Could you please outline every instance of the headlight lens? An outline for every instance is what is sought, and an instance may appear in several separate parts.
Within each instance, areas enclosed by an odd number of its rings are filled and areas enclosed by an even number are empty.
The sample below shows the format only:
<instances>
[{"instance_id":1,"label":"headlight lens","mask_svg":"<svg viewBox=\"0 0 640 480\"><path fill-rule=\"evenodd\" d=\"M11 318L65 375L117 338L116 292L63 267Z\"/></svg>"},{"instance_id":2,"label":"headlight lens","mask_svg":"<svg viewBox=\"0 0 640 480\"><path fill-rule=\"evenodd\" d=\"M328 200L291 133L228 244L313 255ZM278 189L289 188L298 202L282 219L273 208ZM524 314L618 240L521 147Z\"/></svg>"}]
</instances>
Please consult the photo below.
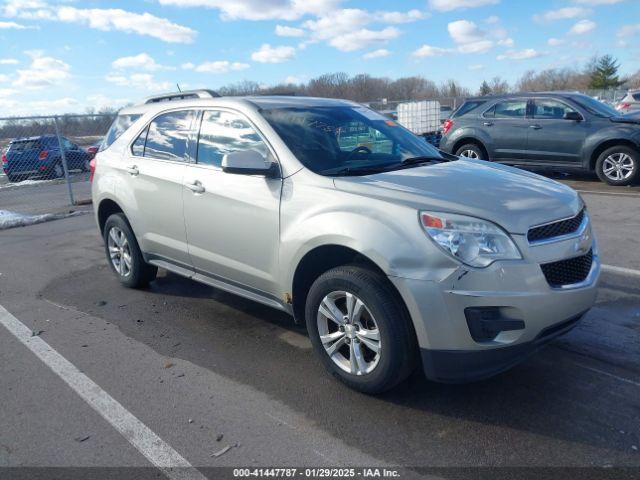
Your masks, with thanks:
<instances>
[{"instance_id":1,"label":"headlight lens","mask_svg":"<svg viewBox=\"0 0 640 480\"><path fill-rule=\"evenodd\" d=\"M421 223L427 234L437 245L454 258L472 267L485 267L498 260L522 259L520 252L508 234L496 225L488 221L477 218L454 214L431 212L420 212Z\"/></svg>"}]
</instances>

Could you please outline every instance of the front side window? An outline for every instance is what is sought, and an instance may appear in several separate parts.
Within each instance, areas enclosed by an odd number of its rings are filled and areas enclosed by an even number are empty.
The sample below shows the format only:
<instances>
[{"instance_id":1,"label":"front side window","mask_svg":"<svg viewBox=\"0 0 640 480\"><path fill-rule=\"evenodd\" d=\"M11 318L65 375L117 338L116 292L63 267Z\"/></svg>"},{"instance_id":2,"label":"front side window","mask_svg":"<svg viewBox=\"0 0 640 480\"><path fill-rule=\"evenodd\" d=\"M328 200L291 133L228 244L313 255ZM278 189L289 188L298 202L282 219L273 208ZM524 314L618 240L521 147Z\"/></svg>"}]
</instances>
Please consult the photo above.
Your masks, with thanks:
<instances>
[{"instance_id":1,"label":"front side window","mask_svg":"<svg viewBox=\"0 0 640 480\"><path fill-rule=\"evenodd\" d=\"M204 111L198 140L197 157L197 163L206 165L221 166L224 155L232 152L248 150L255 150L259 152L266 158L268 154L268 148L257 132L245 118L236 113L224 111Z\"/></svg>"},{"instance_id":2,"label":"front side window","mask_svg":"<svg viewBox=\"0 0 640 480\"><path fill-rule=\"evenodd\" d=\"M265 109L260 112L291 151L304 166L317 173L324 175L366 175L378 172L405 168L422 163L437 163L446 160L434 147L395 122L365 107L341 105L337 106L288 107Z\"/></svg>"},{"instance_id":3,"label":"front side window","mask_svg":"<svg viewBox=\"0 0 640 480\"><path fill-rule=\"evenodd\" d=\"M500 118L524 118L526 113L527 104L527 100L513 100L509 101L504 101L496 104L484 114L485 117Z\"/></svg>"},{"instance_id":4,"label":"front side window","mask_svg":"<svg viewBox=\"0 0 640 480\"><path fill-rule=\"evenodd\" d=\"M533 115L534 118L543 119L563 119L565 114L568 112L576 112L576 110L561 102L551 99L536 99L534 104Z\"/></svg>"},{"instance_id":5,"label":"front side window","mask_svg":"<svg viewBox=\"0 0 640 480\"><path fill-rule=\"evenodd\" d=\"M188 139L191 132L192 121L195 114L195 111L177 111L163 114L155 118L149 125L144 148L144 157L148 157L161 160L182 161L186 160L188 144Z\"/></svg>"}]
</instances>

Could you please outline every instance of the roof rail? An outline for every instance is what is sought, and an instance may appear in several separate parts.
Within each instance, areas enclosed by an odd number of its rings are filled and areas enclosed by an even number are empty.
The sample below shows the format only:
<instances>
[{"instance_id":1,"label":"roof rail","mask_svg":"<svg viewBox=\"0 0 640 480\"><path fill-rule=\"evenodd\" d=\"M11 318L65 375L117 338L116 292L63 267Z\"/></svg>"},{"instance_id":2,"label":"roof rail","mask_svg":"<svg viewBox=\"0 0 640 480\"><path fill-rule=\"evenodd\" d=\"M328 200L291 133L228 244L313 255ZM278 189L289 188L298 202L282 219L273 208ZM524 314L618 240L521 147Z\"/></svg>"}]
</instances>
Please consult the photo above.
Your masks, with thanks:
<instances>
[{"instance_id":1,"label":"roof rail","mask_svg":"<svg viewBox=\"0 0 640 480\"><path fill-rule=\"evenodd\" d=\"M204 89L194 90L168 93L166 94L155 95L147 98L144 103L147 104L170 101L199 98L212 98L221 97L218 93L212 90Z\"/></svg>"}]
</instances>

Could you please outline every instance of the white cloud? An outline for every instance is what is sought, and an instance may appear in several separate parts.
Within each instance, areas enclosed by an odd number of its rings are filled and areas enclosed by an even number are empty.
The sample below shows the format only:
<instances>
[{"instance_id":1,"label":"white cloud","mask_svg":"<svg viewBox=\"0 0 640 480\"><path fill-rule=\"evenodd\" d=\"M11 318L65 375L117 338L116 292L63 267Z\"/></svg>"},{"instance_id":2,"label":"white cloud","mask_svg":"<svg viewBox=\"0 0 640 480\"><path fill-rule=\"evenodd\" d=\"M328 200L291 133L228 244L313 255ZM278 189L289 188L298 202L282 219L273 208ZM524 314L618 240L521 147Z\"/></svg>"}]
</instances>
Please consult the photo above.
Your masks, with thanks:
<instances>
[{"instance_id":1,"label":"white cloud","mask_svg":"<svg viewBox=\"0 0 640 480\"><path fill-rule=\"evenodd\" d=\"M118 109L131 102L131 100L127 98L114 98L107 96L103 94L93 94L86 97L86 101L89 106L96 111L100 111L104 109Z\"/></svg>"},{"instance_id":2,"label":"white cloud","mask_svg":"<svg viewBox=\"0 0 640 480\"><path fill-rule=\"evenodd\" d=\"M5 29L26 29L27 27L21 24L11 21L7 22L3 21L0 21L0 30Z\"/></svg>"},{"instance_id":3,"label":"white cloud","mask_svg":"<svg viewBox=\"0 0 640 480\"><path fill-rule=\"evenodd\" d=\"M229 20L296 20L307 14L320 15L333 10L338 6L340 0L159 0L161 5L170 5L182 7L200 7L220 10L222 19Z\"/></svg>"},{"instance_id":4,"label":"white cloud","mask_svg":"<svg viewBox=\"0 0 640 480\"><path fill-rule=\"evenodd\" d=\"M300 77L294 76L288 76L285 78L283 83L286 85L295 85L300 84L302 83L302 79Z\"/></svg>"},{"instance_id":5,"label":"white cloud","mask_svg":"<svg viewBox=\"0 0 640 480\"><path fill-rule=\"evenodd\" d=\"M553 46L557 46L561 45L565 43L565 40L556 38L549 38L547 42L548 45Z\"/></svg>"},{"instance_id":6,"label":"white cloud","mask_svg":"<svg viewBox=\"0 0 640 480\"><path fill-rule=\"evenodd\" d=\"M384 43L397 37L402 33L396 27L388 27L377 30L365 27L372 23L401 23L416 20L421 13L417 10L404 13L398 12L376 12L372 13L361 9L339 9L331 12L316 19L304 22L303 26L309 30L312 42L325 41L330 45L342 51L352 51L365 48L377 43Z\"/></svg>"},{"instance_id":7,"label":"white cloud","mask_svg":"<svg viewBox=\"0 0 640 480\"><path fill-rule=\"evenodd\" d=\"M623 2L624 0L574 0L575 3L595 6L604 5L611 5Z\"/></svg>"},{"instance_id":8,"label":"white cloud","mask_svg":"<svg viewBox=\"0 0 640 480\"><path fill-rule=\"evenodd\" d=\"M497 44L501 46L508 47L513 47L515 44L514 40L512 38L508 37L509 38L505 38L498 40Z\"/></svg>"},{"instance_id":9,"label":"white cloud","mask_svg":"<svg viewBox=\"0 0 640 480\"><path fill-rule=\"evenodd\" d=\"M419 58L441 56L447 53L451 52L451 49L447 49L428 45L423 45L412 53L412 56Z\"/></svg>"},{"instance_id":10,"label":"white cloud","mask_svg":"<svg viewBox=\"0 0 640 480\"><path fill-rule=\"evenodd\" d=\"M474 22L466 20L458 20L448 24L448 31L451 38L458 46L459 53L484 53L491 49L494 45L494 41L486 39L486 33L479 28Z\"/></svg>"},{"instance_id":11,"label":"white cloud","mask_svg":"<svg viewBox=\"0 0 640 480\"><path fill-rule=\"evenodd\" d=\"M13 82L13 86L28 89L40 89L60 84L71 77L70 72L70 66L61 60L49 56L45 56L39 52L30 52L32 60L29 68L17 70L17 79Z\"/></svg>"},{"instance_id":12,"label":"white cloud","mask_svg":"<svg viewBox=\"0 0 640 480\"><path fill-rule=\"evenodd\" d=\"M472 71L476 71L481 70L485 68L485 66L481 64L473 64L468 66L468 69Z\"/></svg>"},{"instance_id":13,"label":"white cloud","mask_svg":"<svg viewBox=\"0 0 640 480\"><path fill-rule=\"evenodd\" d=\"M245 63L236 62L232 62L225 60L221 60L217 61L210 61L201 63L201 64L192 66L191 68L197 72L205 73L209 73L220 74L227 73L231 71L237 71L244 70L250 67L250 65ZM185 68L184 64L182 68ZM188 69L190 67L185 67Z\"/></svg>"},{"instance_id":14,"label":"white cloud","mask_svg":"<svg viewBox=\"0 0 640 480\"><path fill-rule=\"evenodd\" d=\"M303 29L288 26L276 25L275 31L276 35L284 37L300 37L304 36L305 32Z\"/></svg>"},{"instance_id":15,"label":"white cloud","mask_svg":"<svg viewBox=\"0 0 640 480\"><path fill-rule=\"evenodd\" d=\"M513 50L508 51L504 54L498 55L497 58L499 60L522 60L535 58L540 56L543 54L529 47L528 49L520 50L519 51Z\"/></svg>"},{"instance_id":16,"label":"white cloud","mask_svg":"<svg viewBox=\"0 0 640 480\"><path fill-rule=\"evenodd\" d=\"M429 5L432 9L445 12L463 8L472 8L490 5L498 4L500 0L429 0Z\"/></svg>"},{"instance_id":17,"label":"white cloud","mask_svg":"<svg viewBox=\"0 0 640 480\"><path fill-rule=\"evenodd\" d=\"M417 21L423 19L428 15L426 13L416 9L413 9L406 12L391 11L385 12L377 12L373 15L376 19L382 22L398 24L403 23L407 23Z\"/></svg>"},{"instance_id":18,"label":"white cloud","mask_svg":"<svg viewBox=\"0 0 640 480\"><path fill-rule=\"evenodd\" d=\"M4 83L9 81L10 79L9 75L4 74L0 74L0 83Z\"/></svg>"},{"instance_id":19,"label":"white cloud","mask_svg":"<svg viewBox=\"0 0 640 480\"><path fill-rule=\"evenodd\" d=\"M596 23L590 20L581 20L572 26L568 33L570 35L580 35L585 34L590 32L596 28Z\"/></svg>"},{"instance_id":20,"label":"white cloud","mask_svg":"<svg viewBox=\"0 0 640 480\"><path fill-rule=\"evenodd\" d=\"M493 15L485 19L485 23L490 24L496 24L500 22L500 18L497 16Z\"/></svg>"},{"instance_id":21,"label":"white cloud","mask_svg":"<svg viewBox=\"0 0 640 480\"><path fill-rule=\"evenodd\" d=\"M91 28L103 31L110 31L114 30L150 36L171 43L190 43L194 41L197 32L187 27L172 22L164 18L158 17L148 13L136 13L114 8L110 9L93 8L89 9L78 8L71 6L50 5L41 0L9 0L3 7L4 16L38 20L45 20L86 25Z\"/></svg>"},{"instance_id":22,"label":"white cloud","mask_svg":"<svg viewBox=\"0 0 640 480\"><path fill-rule=\"evenodd\" d=\"M159 64L147 53L141 53L137 55L118 58L111 63L113 69L138 69L150 71L155 71L164 69L168 69L171 67L165 67Z\"/></svg>"},{"instance_id":23,"label":"white cloud","mask_svg":"<svg viewBox=\"0 0 640 480\"><path fill-rule=\"evenodd\" d=\"M130 87L145 90L152 92L165 91L170 90L174 85L170 82L160 82L156 81L153 75L149 73L136 73L129 75L108 74L105 78L105 80L118 86L125 87Z\"/></svg>"},{"instance_id":24,"label":"white cloud","mask_svg":"<svg viewBox=\"0 0 640 480\"><path fill-rule=\"evenodd\" d=\"M386 49L379 49L372 51L365 54L363 56L364 59L371 59L387 57L391 55L390 51Z\"/></svg>"},{"instance_id":25,"label":"white cloud","mask_svg":"<svg viewBox=\"0 0 640 480\"><path fill-rule=\"evenodd\" d=\"M4 58L0 59L0 65L14 65L19 63L20 62L16 59L12 58Z\"/></svg>"},{"instance_id":26,"label":"white cloud","mask_svg":"<svg viewBox=\"0 0 640 480\"><path fill-rule=\"evenodd\" d=\"M295 55L295 48L290 46L279 46L273 47L269 44L264 43L259 50L252 53L250 58L253 60L260 63L281 63L292 59Z\"/></svg>"},{"instance_id":27,"label":"white cloud","mask_svg":"<svg viewBox=\"0 0 640 480\"><path fill-rule=\"evenodd\" d=\"M578 18L583 17L590 15L593 12L589 9L581 7L567 7L554 10L550 10L538 15L534 15L534 20L541 22L547 22L561 20Z\"/></svg>"}]
</instances>

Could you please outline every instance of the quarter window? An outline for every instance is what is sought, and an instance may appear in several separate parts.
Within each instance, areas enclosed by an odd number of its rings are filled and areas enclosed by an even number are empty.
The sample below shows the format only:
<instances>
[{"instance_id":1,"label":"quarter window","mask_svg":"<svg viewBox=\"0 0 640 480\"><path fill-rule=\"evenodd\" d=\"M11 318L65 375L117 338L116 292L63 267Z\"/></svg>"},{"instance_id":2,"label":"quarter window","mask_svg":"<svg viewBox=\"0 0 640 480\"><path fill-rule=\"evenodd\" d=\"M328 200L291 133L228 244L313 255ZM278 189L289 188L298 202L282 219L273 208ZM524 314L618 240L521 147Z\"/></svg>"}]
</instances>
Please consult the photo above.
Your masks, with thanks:
<instances>
[{"instance_id":1,"label":"quarter window","mask_svg":"<svg viewBox=\"0 0 640 480\"><path fill-rule=\"evenodd\" d=\"M140 134L132 145L131 149L134 156L144 156L144 149L147 135L149 127L147 126Z\"/></svg>"},{"instance_id":2,"label":"quarter window","mask_svg":"<svg viewBox=\"0 0 640 480\"><path fill-rule=\"evenodd\" d=\"M149 125L144 146L144 156L156 159L178 161L185 161L187 156L188 140L194 115L194 111L179 111L162 114L155 118ZM140 138L133 144L135 148Z\"/></svg>"},{"instance_id":3,"label":"quarter window","mask_svg":"<svg viewBox=\"0 0 640 480\"><path fill-rule=\"evenodd\" d=\"M268 148L257 132L248 121L238 114L225 111L204 111L198 140L197 163L220 167L225 154L238 151L255 150L259 152L266 158L268 154Z\"/></svg>"},{"instance_id":4,"label":"quarter window","mask_svg":"<svg viewBox=\"0 0 640 480\"><path fill-rule=\"evenodd\" d=\"M567 105L558 101L551 99L537 99L535 102L533 116L540 119L563 119L566 112L575 112L575 110Z\"/></svg>"}]
</instances>

